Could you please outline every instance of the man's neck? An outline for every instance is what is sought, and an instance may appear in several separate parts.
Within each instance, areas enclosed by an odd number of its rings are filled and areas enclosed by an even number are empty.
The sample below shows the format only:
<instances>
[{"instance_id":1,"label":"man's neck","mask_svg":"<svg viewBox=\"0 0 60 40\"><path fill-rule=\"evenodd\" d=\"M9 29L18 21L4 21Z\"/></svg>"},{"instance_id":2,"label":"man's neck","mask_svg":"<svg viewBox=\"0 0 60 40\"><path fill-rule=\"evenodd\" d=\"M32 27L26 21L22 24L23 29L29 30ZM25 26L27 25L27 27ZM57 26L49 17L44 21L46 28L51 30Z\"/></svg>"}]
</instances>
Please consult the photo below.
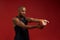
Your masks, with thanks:
<instances>
[{"instance_id":1,"label":"man's neck","mask_svg":"<svg viewBox=\"0 0 60 40\"><path fill-rule=\"evenodd\" d=\"M18 15L19 18L26 18L22 15Z\"/></svg>"}]
</instances>

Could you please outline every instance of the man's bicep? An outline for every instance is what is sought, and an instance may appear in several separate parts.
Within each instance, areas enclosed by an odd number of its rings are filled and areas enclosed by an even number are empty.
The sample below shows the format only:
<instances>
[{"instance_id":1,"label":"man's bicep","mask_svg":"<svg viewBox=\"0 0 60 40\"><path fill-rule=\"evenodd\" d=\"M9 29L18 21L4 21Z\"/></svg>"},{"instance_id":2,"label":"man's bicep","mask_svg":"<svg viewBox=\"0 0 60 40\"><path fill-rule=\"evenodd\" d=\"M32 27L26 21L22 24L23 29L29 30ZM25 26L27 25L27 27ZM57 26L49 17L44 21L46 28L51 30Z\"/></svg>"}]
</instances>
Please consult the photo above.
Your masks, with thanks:
<instances>
[{"instance_id":1,"label":"man's bicep","mask_svg":"<svg viewBox=\"0 0 60 40\"><path fill-rule=\"evenodd\" d=\"M14 24L20 26L21 27L25 27L25 24L17 18L14 18L13 21Z\"/></svg>"},{"instance_id":2,"label":"man's bicep","mask_svg":"<svg viewBox=\"0 0 60 40\"><path fill-rule=\"evenodd\" d=\"M28 17L26 18L28 22L33 22L35 20L32 18Z\"/></svg>"}]
</instances>

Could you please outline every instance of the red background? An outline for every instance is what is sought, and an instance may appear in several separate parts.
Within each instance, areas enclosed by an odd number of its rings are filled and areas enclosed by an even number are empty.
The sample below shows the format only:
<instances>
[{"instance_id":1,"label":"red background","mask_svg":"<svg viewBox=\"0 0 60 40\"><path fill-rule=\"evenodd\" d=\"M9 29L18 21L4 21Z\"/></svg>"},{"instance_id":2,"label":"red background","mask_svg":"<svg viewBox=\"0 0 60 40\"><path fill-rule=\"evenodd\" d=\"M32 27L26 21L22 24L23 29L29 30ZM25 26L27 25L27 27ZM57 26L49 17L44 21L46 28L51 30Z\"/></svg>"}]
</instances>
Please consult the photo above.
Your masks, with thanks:
<instances>
[{"instance_id":1,"label":"red background","mask_svg":"<svg viewBox=\"0 0 60 40\"><path fill-rule=\"evenodd\" d=\"M23 5L27 7L27 16L37 18L42 18L47 19L51 22L45 27L47 28L42 29L44 30L34 29L29 29L30 40L60 40L59 36L60 38L60 24L59 26L60 22L59 24L60 20L60 1L56 0L0 0L0 40L13 40L15 34L14 31L12 20L12 18L16 16L17 14L17 10L19 6L23 6Z\"/></svg>"}]
</instances>

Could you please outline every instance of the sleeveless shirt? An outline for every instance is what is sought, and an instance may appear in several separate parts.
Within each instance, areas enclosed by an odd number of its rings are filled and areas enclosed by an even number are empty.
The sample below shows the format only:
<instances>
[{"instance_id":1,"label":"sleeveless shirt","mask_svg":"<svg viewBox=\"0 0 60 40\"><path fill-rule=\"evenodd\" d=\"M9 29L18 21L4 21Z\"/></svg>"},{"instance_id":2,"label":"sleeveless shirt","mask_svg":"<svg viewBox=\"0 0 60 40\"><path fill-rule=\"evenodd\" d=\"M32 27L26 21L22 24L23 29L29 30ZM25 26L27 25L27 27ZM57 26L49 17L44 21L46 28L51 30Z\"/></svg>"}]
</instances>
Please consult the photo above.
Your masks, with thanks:
<instances>
[{"instance_id":1,"label":"sleeveless shirt","mask_svg":"<svg viewBox=\"0 0 60 40\"><path fill-rule=\"evenodd\" d=\"M17 25L16 24L14 30L15 28L15 36L14 40L29 40L29 36L28 29L23 28ZM21 17L21 20L18 16L16 17L26 25L28 24L28 22L25 17Z\"/></svg>"}]
</instances>

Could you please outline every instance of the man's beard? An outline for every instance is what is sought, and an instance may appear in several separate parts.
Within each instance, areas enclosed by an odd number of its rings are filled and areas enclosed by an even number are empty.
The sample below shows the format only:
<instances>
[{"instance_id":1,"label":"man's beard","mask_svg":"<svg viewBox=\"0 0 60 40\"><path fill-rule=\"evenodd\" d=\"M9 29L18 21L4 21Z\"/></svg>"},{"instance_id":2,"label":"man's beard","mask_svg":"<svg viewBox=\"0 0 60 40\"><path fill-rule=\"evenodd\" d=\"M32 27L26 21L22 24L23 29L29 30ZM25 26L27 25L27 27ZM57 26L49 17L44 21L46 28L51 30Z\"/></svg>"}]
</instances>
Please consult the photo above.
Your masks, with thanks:
<instances>
[{"instance_id":1,"label":"man's beard","mask_svg":"<svg viewBox=\"0 0 60 40\"><path fill-rule=\"evenodd\" d=\"M20 18L24 17L26 17L20 14L19 17L22 17Z\"/></svg>"}]
</instances>

